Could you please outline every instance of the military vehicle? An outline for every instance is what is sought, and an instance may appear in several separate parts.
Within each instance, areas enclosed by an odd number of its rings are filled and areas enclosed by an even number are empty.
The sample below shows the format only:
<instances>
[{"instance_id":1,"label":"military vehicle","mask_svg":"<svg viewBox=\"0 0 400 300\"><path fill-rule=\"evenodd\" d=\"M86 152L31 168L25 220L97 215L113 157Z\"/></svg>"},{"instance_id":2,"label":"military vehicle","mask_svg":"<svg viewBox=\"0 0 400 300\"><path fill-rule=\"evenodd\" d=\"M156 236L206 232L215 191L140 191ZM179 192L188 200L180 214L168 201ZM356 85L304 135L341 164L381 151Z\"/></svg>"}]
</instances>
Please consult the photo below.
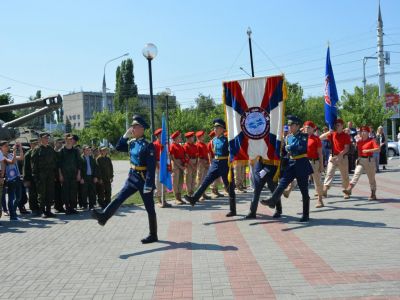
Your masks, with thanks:
<instances>
[{"instance_id":1,"label":"military vehicle","mask_svg":"<svg viewBox=\"0 0 400 300\"><path fill-rule=\"evenodd\" d=\"M4 105L0 105L0 113L26 108L39 108L33 112L11 121L7 122L0 120L0 140L5 140L9 141L17 139L20 135L20 130L18 127L27 122L35 118L46 114L54 111L62 107L62 98L59 94L57 95L50 96L25 103L12 104ZM34 135L34 131L27 129L23 129L23 134L28 132L32 135Z\"/></svg>"}]
</instances>

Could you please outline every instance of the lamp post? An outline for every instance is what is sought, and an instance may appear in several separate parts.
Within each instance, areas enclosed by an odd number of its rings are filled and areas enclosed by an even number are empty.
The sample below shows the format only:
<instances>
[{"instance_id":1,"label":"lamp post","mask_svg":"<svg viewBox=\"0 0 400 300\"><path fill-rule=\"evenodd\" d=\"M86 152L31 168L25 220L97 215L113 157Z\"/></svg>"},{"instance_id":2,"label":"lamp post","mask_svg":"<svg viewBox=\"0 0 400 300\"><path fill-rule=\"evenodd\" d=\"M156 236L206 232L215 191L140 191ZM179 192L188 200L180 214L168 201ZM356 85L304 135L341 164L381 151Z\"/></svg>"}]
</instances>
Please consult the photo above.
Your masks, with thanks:
<instances>
[{"instance_id":1,"label":"lamp post","mask_svg":"<svg viewBox=\"0 0 400 300\"><path fill-rule=\"evenodd\" d=\"M169 147L169 97L172 93L171 94L171 89L167 88L165 89L166 101L166 117L167 135L167 139L168 149Z\"/></svg>"},{"instance_id":2,"label":"lamp post","mask_svg":"<svg viewBox=\"0 0 400 300\"><path fill-rule=\"evenodd\" d=\"M249 43L250 58L251 64L251 69L252 77L254 77L254 69L253 60L252 47L251 36L252 32L250 27L248 27L247 32Z\"/></svg>"},{"instance_id":3,"label":"lamp post","mask_svg":"<svg viewBox=\"0 0 400 300\"><path fill-rule=\"evenodd\" d=\"M11 87L7 87L7 88L0 90L0 92L1 92L11 89Z\"/></svg>"},{"instance_id":4,"label":"lamp post","mask_svg":"<svg viewBox=\"0 0 400 300\"><path fill-rule=\"evenodd\" d=\"M153 97L152 76L152 72L151 61L156 57L158 52L157 48L154 44L150 43L147 43L143 49L142 52L143 56L148 60L149 78L150 94L150 107L151 127L151 140L154 141L154 134L153 136L154 130L154 101Z\"/></svg>"},{"instance_id":5,"label":"lamp post","mask_svg":"<svg viewBox=\"0 0 400 300\"><path fill-rule=\"evenodd\" d=\"M364 57L363 60L363 94L365 97L366 93L366 81L367 83L365 69L366 68L366 64L369 58L370 59L379 59L376 57Z\"/></svg>"},{"instance_id":6,"label":"lamp post","mask_svg":"<svg viewBox=\"0 0 400 300\"><path fill-rule=\"evenodd\" d=\"M125 53L125 54L119 56L115 58L111 59L105 63L104 67L103 76L102 93L102 110L106 110L108 109L107 104L106 87L106 83L105 76L106 68L107 64L118 59L129 55L129 53Z\"/></svg>"}]
</instances>

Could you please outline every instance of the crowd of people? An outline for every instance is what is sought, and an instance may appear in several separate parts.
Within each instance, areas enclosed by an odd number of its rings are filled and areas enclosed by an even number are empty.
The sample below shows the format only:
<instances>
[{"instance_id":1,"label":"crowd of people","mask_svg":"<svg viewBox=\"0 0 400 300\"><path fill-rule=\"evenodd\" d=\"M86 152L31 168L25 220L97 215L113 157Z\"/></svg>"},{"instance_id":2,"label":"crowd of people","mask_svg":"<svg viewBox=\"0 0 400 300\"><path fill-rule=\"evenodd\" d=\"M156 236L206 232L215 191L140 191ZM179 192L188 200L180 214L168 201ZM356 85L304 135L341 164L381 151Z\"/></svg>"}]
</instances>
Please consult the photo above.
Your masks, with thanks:
<instances>
[{"instance_id":1,"label":"crowd of people","mask_svg":"<svg viewBox=\"0 0 400 300\"><path fill-rule=\"evenodd\" d=\"M354 128L350 121L346 128L343 120L337 118L334 130L323 129L322 134L312 121L301 122L296 116L288 116L288 125L285 124L281 163L277 165L261 157L251 161L229 162L229 146L225 122L221 119L214 120L214 129L208 134L204 131L182 133L177 130L170 135L169 153L175 205L192 204L219 197L229 197L229 209L228 217L236 215L236 193L253 193L250 209L246 218L255 218L261 192L266 184L271 193L271 197L260 202L265 205L276 208L274 217L279 218L282 213L281 195L288 197L297 184L303 197L303 216L300 221L308 221L310 198L308 194L309 180L314 183L317 209L323 207L336 170L340 171L343 197L348 200L363 171L368 175L371 193L369 199L377 200L375 174L379 169L379 164L386 165L386 140L381 126L375 134L370 126ZM18 220L17 208L21 214L31 213L25 208L27 202L33 214L44 218L55 217L54 212L69 214L76 214L78 209L91 210L94 218L103 226L121 204L132 194L139 191L149 215L150 235L141 242L152 242L156 240L156 221L154 201L162 208L173 206L167 200L167 190L160 182L161 129L154 131L155 141L151 143L144 139L144 129L148 127L143 118L134 116L132 125L115 147L119 151L128 152L130 156L130 169L129 178L115 200L111 202L111 184L113 180L113 166L106 147L95 148L85 145L81 147L77 144L79 137L67 133L63 139L56 139L49 144L50 134L41 132L39 139L30 139L30 148L25 154L20 143L15 143L11 150L8 141L0 141L0 149L2 196L2 210L4 215L9 215L11 220ZM205 193L211 185L211 194ZM278 182L276 176L277 172L281 174ZM99 205L103 211L94 210ZM246 185L249 174L250 186ZM224 187L220 193L220 182Z\"/></svg>"},{"instance_id":2,"label":"crowd of people","mask_svg":"<svg viewBox=\"0 0 400 300\"><path fill-rule=\"evenodd\" d=\"M31 214L45 218L55 217L52 207L54 207L55 212L69 214L78 214L77 208L82 210L91 209L98 205L105 208L111 200L111 183L113 179L113 166L106 147L92 148L87 145L79 146L77 143L79 139L77 135L66 134L64 138L55 138L50 143L50 133L43 132L37 137L30 140L30 147L26 152L21 143L16 142L11 149L8 141L0 141L1 187L2 202L1 209L3 215L9 216L11 221L19 221L17 210L22 214ZM27 202L31 212L26 209Z\"/></svg>"}]
</instances>

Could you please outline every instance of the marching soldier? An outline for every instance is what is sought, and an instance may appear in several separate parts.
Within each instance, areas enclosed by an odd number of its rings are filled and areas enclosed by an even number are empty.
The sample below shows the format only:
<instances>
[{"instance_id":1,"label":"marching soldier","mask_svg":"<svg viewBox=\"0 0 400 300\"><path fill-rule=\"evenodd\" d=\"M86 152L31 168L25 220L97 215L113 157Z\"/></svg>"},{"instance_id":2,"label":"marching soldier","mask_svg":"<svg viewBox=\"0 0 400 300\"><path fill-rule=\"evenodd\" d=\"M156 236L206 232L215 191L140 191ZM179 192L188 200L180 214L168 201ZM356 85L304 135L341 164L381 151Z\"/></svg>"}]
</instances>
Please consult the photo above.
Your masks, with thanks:
<instances>
[{"instance_id":1,"label":"marching soldier","mask_svg":"<svg viewBox=\"0 0 400 300\"><path fill-rule=\"evenodd\" d=\"M212 141L214 151L213 151L215 155L207 174L204 180L193 196L186 195L185 198L193 207L197 201L198 201L210 184L214 181L221 176L225 186L229 193L229 197L230 211L226 216L231 217L236 215L236 197L235 192L233 170L229 170L229 154L229 150L228 139L224 135L226 125L224 120L218 118L213 121L215 134L216 135ZM231 171L231 182L229 182L228 177L229 171Z\"/></svg>"},{"instance_id":2,"label":"marching soldier","mask_svg":"<svg viewBox=\"0 0 400 300\"><path fill-rule=\"evenodd\" d=\"M81 205L85 210L89 204L89 209L93 209L96 203L96 184L98 180L98 174L96 161L93 159L91 148L87 145L83 145L83 154L81 158L81 181L80 181L82 192L82 201Z\"/></svg>"},{"instance_id":3,"label":"marching soldier","mask_svg":"<svg viewBox=\"0 0 400 300\"><path fill-rule=\"evenodd\" d=\"M175 202L177 205L186 204L183 200L181 195L183 187L183 182L186 159L185 158L185 152L183 147L180 143L182 140L181 136L180 131L175 131L171 136L172 142L170 146L170 154L172 167L173 190L175 197Z\"/></svg>"},{"instance_id":4,"label":"marching soldier","mask_svg":"<svg viewBox=\"0 0 400 300\"><path fill-rule=\"evenodd\" d=\"M207 146L208 145L204 143L204 136L205 132L203 131L197 131L196 134L197 141L196 144L198 155L197 181L197 186L198 188L203 181L208 171L210 162L209 159L209 155L208 157L209 152ZM203 193L202 198L200 198L200 201L205 199L209 199L211 198L205 194L207 193Z\"/></svg>"},{"instance_id":5,"label":"marching soldier","mask_svg":"<svg viewBox=\"0 0 400 300\"><path fill-rule=\"evenodd\" d=\"M63 206L64 203L62 197L62 191L61 184L59 178L60 178L58 172L56 172L55 179L55 192L54 203L54 207L57 212L64 212L65 214L65 210ZM61 150L63 146L64 139L61 138L57 138L55 142L54 150L56 151L57 155L58 157L58 155Z\"/></svg>"},{"instance_id":6,"label":"marching soldier","mask_svg":"<svg viewBox=\"0 0 400 300\"><path fill-rule=\"evenodd\" d=\"M71 134L65 134L65 145L58 154L58 172L59 180L61 184L62 188L61 187L63 201L65 205L66 213L67 215L72 214L77 214L77 211L75 209L77 205L77 199L78 183L81 179L81 160L80 155L78 149L73 147L73 138Z\"/></svg>"},{"instance_id":7,"label":"marching soldier","mask_svg":"<svg viewBox=\"0 0 400 300\"><path fill-rule=\"evenodd\" d=\"M150 243L158 241L157 230L157 222L153 196L155 173L155 154L154 145L145 140L144 135L144 131L148 126L144 119L138 115L134 115L132 125L120 139L116 147L117 151L129 152L131 165L128 179L116 199L107 206L104 211L100 212L93 210L92 213L93 218L97 219L99 224L104 226L109 218L111 218L124 201L129 197L138 191L142 198L148 215L150 232L149 236L140 241L144 244ZM132 139L128 140L132 135Z\"/></svg>"},{"instance_id":8,"label":"marching soldier","mask_svg":"<svg viewBox=\"0 0 400 300\"><path fill-rule=\"evenodd\" d=\"M194 142L194 136L195 136L194 132L188 132L185 134L186 142L183 147L184 148L186 161L187 163L185 173L185 178L187 193L189 196L193 195L195 188L196 184L197 166L197 162L198 152L197 147Z\"/></svg>"},{"instance_id":9,"label":"marching soldier","mask_svg":"<svg viewBox=\"0 0 400 300\"><path fill-rule=\"evenodd\" d=\"M336 169L339 168L341 174L343 190L347 188L349 184L349 171L347 154L351 143L350 135L344 132L344 123L342 119L337 119L335 123L335 131L331 131L323 134L320 137L321 140L329 139L332 143L332 152L329 158L326 175L325 177L323 191L323 196L327 198L327 192L333 179ZM344 199L348 199L350 195L344 194Z\"/></svg>"},{"instance_id":10,"label":"marching soldier","mask_svg":"<svg viewBox=\"0 0 400 300\"><path fill-rule=\"evenodd\" d=\"M376 168L374 159L373 154L380 152L380 147L377 143L375 139L369 137L370 129L367 125L360 128L361 134L361 139L357 141L358 158L356 162L356 168L353 176L349 186L345 189L343 191L346 195L350 196L353 188L357 183L364 170L366 173L370 184L371 194L368 200L377 200L376 195L376 182L375 178Z\"/></svg>"},{"instance_id":11,"label":"marching soldier","mask_svg":"<svg viewBox=\"0 0 400 300\"><path fill-rule=\"evenodd\" d=\"M34 178L37 191L39 205L42 212L42 217L45 218L56 217L51 211L51 205L54 198L54 184L55 174L57 167L57 159L55 150L49 146L49 138L51 134L44 132L39 135L40 137L40 146L33 150L31 159L32 171L33 178Z\"/></svg>"},{"instance_id":12,"label":"marching soldier","mask_svg":"<svg viewBox=\"0 0 400 300\"><path fill-rule=\"evenodd\" d=\"M41 213L38 201L36 187L32 172L32 168L31 163L32 153L34 150L38 145L38 139L34 138L35 139L30 139L30 149L26 152L24 157L23 174L23 180L24 186L28 189L29 201L29 206L31 210L34 215L40 215Z\"/></svg>"},{"instance_id":13,"label":"marching soldier","mask_svg":"<svg viewBox=\"0 0 400 300\"><path fill-rule=\"evenodd\" d=\"M296 178L302 195L303 209L303 215L299 222L305 222L309 221L309 207L310 199L308 189L308 178L312 173L312 168L307 156L307 147L308 135L300 132L301 120L295 116L288 116L288 123L290 131L290 134L287 139L287 144L284 149L289 153L290 157L288 161L288 164L281 178L278 186L269 199L260 201L263 205L267 205L273 209L279 201L282 194L288 185Z\"/></svg>"},{"instance_id":14,"label":"marching soldier","mask_svg":"<svg viewBox=\"0 0 400 300\"><path fill-rule=\"evenodd\" d=\"M215 132L213 129L208 135L210 138L210 140L207 145L208 152L209 158L209 162L213 162L212 161L214 158L213 146L213 142L212 141L215 136ZM212 195L211 198L215 198L224 197L224 195L218 192L218 183L221 183L221 179L219 176L211 185L211 191Z\"/></svg>"},{"instance_id":15,"label":"marching soldier","mask_svg":"<svg viewBox=\"0 0 400 300\"><path fill-rule=\"evenodd\" d=\"M107 156L108 152L108 147L100 147L100 156L96 158L98 168L99 178L97 185L98 197L98 201L103 210L111 201L111 182L112 184L114 174L113 169L113 165L111 159Z\"/></svg>"},{"instance_id":16,"label":"marching soldier","mask_svg":"<svg viewBox=\"0 0 400 300\"><path fill-rule=\"evenodd\" d=\"M164 208L173 206L167 202L166 199L166 189L164 185L160 182L160 156L162 151L161 136L162 132L162 128L158 128L160 129L155 130L154 135L156 139L153 143L155 150L156 167L155 180L156 188L155 197L159 207Z\"/></svg>"}]
</instances>

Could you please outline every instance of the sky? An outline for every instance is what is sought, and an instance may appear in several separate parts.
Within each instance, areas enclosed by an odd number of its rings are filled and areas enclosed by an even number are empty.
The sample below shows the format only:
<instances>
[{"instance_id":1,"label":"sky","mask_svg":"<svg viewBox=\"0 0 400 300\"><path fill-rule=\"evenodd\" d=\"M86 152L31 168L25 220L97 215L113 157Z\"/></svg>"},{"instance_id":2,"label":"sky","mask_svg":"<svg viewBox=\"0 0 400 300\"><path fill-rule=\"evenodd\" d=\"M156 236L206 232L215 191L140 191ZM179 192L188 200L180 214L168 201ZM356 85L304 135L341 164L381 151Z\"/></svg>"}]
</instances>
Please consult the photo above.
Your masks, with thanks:
<instances>
[{"instance_id":1,"label":"sky","mask_svg":"<svg viewBox=\"0 0 400 300\"><path fill-rule=\"evenodd\" d=\"M194 105L194 100L200 93L212 96L217 103L221 103L222 81L249 78L245 71L251 73L247 33L247 28L251 27L252 35L255 76L268 76L284 73L289 82L298 82L304 89L305 96L319 96L323 94L326 51L328 40L331 48L331 58L339 95L344 90L351 91L357 86L362 86L363 65L362 60L364 56L376 56L376 30L378 10L378 0L340 0L330 1L312 0L248 1L204 0L135 1L123 0L69 0L1 1L0 36L0 91L8 87L15 102L24 102L39 89L45 95L83 91L101 91L104 65L107 61L128 52L134 63L134 74L139 93L149 94L148 64L141 52L146 43L154 43L158 49L158 55L152 62L154 94L169 88L183 107ZM386 79L398 88L400 84L400 0L381 0L385 50L391 52L391 63L385 67ZM378 83L378 71L377 60L370 59L366 64L367 83ZM115 87L115 72L120 60L108 64L106 70L107 87L113 92Z\"/></svg>"}]
</instances>

